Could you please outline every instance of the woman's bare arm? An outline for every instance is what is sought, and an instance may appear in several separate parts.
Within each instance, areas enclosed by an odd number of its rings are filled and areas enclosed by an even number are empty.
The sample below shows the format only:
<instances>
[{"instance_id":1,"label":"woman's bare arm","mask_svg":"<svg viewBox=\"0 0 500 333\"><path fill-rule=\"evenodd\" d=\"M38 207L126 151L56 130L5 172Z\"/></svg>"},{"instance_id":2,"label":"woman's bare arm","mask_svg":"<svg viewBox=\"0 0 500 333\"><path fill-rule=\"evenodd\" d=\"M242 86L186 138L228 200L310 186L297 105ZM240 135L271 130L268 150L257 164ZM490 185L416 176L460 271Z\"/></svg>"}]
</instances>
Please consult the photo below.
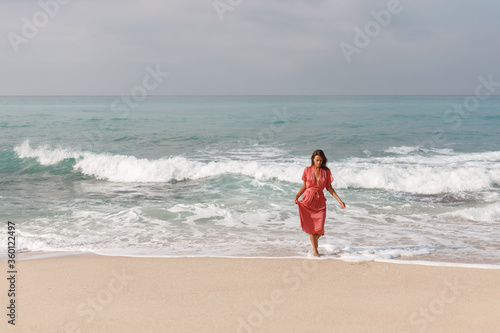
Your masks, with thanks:
<instances>
[{"instance_id":1,"label":"woman's bare arm","mask_svg":"<svg viewBox=\"0 0 500 333\"><path fill-rule=\"evenodd\" d=\"M295 198L294 202L297 204L298 202L298 200L303 193L306 189L306 183L304 182L302 186L298 192Z\"/></svg>"},{"instance_id":2,"label":"woman's bare arm","mask_svg":"<svg viewBox=\"0 0 500 333\"><path fill-rule=\"evenodd\" d=\"M342 201L335 191L331 185L328 186L327 190L339 203L342 209L346 207L345 203Z\"/></svg>"}]
</instances>

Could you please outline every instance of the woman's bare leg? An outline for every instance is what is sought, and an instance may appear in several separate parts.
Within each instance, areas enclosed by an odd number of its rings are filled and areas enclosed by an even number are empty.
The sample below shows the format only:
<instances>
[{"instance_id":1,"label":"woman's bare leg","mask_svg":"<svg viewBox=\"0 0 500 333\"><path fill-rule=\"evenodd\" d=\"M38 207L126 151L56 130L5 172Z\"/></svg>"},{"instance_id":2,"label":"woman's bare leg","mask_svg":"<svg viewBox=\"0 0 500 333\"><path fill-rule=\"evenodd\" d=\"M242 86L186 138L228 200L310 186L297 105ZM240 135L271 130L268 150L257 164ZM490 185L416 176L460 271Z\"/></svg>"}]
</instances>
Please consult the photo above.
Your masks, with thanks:
<instances>
[{"instance_id":1,"label":"woman's bare leg","mask_svg":"<svg viewBox=\"0 0 500 333\"><path fill-rule=\"evenodd\" d=\"M320 234L315 234L315 244L317 250L318 248L318 241L321 236Z\"/></svg>"},{"instance_id":2,"label":"woman's bare leg","mask_svg":"<svg viewBox=\"0 0 500 333\"><path fill-rule=\"evenodd\" d=\"M321 235L317 234L310 234L310 238L311 242L313 248L314 256L319 256L318 249L318 240Z\"/></svg>"}]
</instances>

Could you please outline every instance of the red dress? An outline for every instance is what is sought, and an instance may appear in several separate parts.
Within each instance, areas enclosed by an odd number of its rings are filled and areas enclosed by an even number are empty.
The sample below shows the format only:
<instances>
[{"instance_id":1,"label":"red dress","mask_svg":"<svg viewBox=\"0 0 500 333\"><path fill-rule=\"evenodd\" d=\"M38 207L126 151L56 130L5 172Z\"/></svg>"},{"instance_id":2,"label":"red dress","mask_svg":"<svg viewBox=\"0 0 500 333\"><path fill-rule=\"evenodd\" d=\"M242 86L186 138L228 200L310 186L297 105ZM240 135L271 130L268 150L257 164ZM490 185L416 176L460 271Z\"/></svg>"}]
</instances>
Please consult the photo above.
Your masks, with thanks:
<instances>
[{"instance_id":1,"label":"red dress","mask_svg":"<svg viewBox=\"0 0 500 333\"><path fill-rule=\"evenodd\" d=\"M326 199L323 192L324 189L329 187L333 181L333 178L329 169L320 169L320 174L318 182L316 182L314 165L304 169L302 179L306 184L306 189L303 194L302 200L298 202L299 214L303 231L309 234L317 234L324 235L324 227L326 215Z\"/></svg>"}]
</instances>

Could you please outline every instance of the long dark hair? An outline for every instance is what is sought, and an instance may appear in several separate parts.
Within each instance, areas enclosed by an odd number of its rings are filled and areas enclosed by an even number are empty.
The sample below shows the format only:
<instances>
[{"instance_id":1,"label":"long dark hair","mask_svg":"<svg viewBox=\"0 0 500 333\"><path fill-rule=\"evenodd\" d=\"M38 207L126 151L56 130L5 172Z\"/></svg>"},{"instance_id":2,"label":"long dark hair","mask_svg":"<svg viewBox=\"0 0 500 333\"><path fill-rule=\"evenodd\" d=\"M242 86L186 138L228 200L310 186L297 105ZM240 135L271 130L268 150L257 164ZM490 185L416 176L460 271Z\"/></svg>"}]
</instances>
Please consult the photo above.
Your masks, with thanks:
<instances>
[{"instance_id":1,"label":"long dark hair","mask_svg":"<svg viewBox=\"0 0 500 333\"><path fill-rule=\"evenodd\" d=\"M311 166L315 165L314 164L314 157L316 156L320 156L323 160L322 164L320 168L328 170L330 169L327 166L328 159L326 157L323 151L318 149L313 152L311 158Z\"/></svg>"}]
</instances>

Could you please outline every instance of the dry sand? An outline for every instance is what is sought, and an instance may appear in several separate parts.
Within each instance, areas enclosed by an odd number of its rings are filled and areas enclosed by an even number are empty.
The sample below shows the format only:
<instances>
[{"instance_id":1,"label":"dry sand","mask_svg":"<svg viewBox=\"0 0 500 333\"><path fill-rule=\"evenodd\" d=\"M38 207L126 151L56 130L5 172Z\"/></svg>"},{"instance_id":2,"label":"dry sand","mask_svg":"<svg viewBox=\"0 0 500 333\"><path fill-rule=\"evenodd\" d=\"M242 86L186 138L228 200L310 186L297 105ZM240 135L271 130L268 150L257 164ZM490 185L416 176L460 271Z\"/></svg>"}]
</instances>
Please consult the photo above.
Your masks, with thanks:
<instances>
[{"instance_id":1,"label":"dry sand","mask_svg":"<svg viewBox=\"0 0 500 333\"><path fill-rule=\"evenodd\" d=\"M242 332L500 332L500 269L463 268L381 263L350 263L337 260L305 259L161 258L97 257L66 257L18 261L16 279L16 326L8 324L8 280L4 278L0 286L3 312L0 332ZM2 270L7 277L7 263L1 262Z\"/></svg>"}]
</instances>

